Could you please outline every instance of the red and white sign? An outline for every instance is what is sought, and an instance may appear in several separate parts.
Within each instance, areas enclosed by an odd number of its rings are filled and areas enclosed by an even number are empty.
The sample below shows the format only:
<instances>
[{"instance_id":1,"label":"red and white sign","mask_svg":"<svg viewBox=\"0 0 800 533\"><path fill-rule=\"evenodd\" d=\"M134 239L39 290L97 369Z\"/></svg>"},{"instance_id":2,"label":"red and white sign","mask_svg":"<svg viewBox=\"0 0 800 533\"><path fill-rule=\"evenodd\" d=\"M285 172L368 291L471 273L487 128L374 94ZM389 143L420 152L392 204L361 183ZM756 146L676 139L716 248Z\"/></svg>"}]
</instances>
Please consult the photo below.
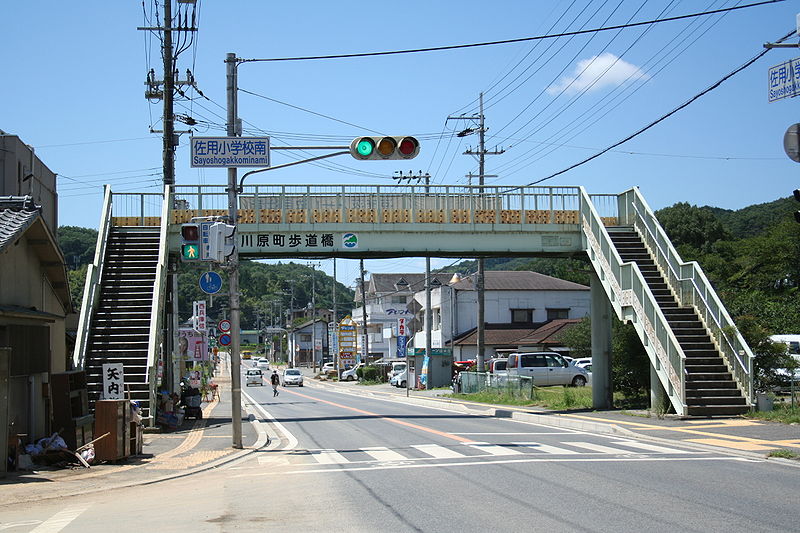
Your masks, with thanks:
<instances>
[{"instance_id":1,"label":"red and white sign","mask_svg":"<svg viewBox=\"0 0 800 533\"><path fill-rule=\"evenodd\" d=\"M222 319L218 324L218 328L222 333L226 333L230 331L231 329L231 322L226 319Z\"/></svg>"},{"instance_id":2,"label":"red and white sign","mask_svg":"<svg viewBox=\"0 0 800 533\"><path fill-rule=\"evenodd\" d=\"M206 301L197 301L197 325L196 330L201 333L205 334L207 327L206 305Z\"/></svg>"},{"instance_id":3,"label":"red and white sign","mask_svg":"<svg viewBox=\"0 0 800 533\"><path fill-rule=\"evenodd\" d=\"M408 335L407 334L406 318L398 318L398 325L397 336L399 337Z\"/></svg>"}]
</instances>

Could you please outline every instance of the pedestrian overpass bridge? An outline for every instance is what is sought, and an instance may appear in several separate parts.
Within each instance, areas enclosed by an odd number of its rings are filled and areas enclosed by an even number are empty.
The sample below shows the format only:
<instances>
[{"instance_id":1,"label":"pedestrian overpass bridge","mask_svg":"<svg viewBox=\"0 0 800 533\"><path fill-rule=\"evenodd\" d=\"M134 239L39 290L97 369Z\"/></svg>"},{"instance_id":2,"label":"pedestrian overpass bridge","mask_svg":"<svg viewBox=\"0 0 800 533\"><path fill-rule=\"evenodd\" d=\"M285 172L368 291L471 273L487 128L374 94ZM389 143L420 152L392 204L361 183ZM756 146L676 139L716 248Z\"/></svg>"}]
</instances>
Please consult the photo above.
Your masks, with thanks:
<instances>
[{"instance_id":1,"label":"pedestrian overpass bridge","mask_svg":"<svg viewBox=\"0 0 800 533\"><path fill-rule=\"evenodd\" d=\"M753 355L698 264L681 259L637 188L617 194L589 194L581 187L350 186L247 185L239 194L236 238L240 258L296 258L485 257L534 256L587 258L592 267L592 313L595 407L610 407L610 314L633 324L650 359L652 397L669 402L680 416L704 416L743 413L753 405ZM90 380L97 379L103 362L123 362L133 391L148 408L154 400L162 337L168 257L180 250L180 225L197 217L224 217L229 213L226 186L179 185L167 187L164 193L115 193L106 188L95 259L89 267L74 358L78 368L86 368ZM93 383L94 399L98 398L100 385Z\"/></svg>"}]
</instances>

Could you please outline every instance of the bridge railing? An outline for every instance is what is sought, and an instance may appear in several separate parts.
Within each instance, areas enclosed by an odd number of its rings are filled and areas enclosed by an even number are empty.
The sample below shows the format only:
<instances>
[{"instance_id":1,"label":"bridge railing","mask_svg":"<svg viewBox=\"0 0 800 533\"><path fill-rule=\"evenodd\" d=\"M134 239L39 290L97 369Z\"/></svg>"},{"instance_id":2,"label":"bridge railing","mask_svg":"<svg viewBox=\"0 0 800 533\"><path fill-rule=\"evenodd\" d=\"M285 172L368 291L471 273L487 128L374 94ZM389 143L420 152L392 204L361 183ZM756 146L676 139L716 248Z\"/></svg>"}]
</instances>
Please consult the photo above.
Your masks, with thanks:
<instances>
[{"instance_id":1,"label":"bridge railing","mask_svg":"<svg viewBox=\"0 0 800 533\"><path fill-rule=\"evenodd\" d=\"M110 186L106 185L94 259L92 263L88 265L80 314L73 357L74 368L82 369L84 364L87 350L92 316L100 294L100 284L104 261L107 239L111 227L112 207L112 194Z\"/></svg>"},{"instance_id":2,"label":"bridge railing","mask_svg":"<svg viewBox=\"0 0 800 533\"><path fill-rule=\"evenodd\" d=\"M160 226L160 222L162 214L163 194L159 192L151 193L121 192L113 192L114 202L114 212L111 221L113 226Z\"/></svg>"},{"instance_id":3,"label":"bridge railing","mask_svg":"<svg viewBox=\"0 0 800 533\"><path fill-rule=\"evenodd\" d=\"M677 252L652 211L637 189L632 189L619 196L630 223L636 227L675 294L680 305L695 307L723 357L734 378L752 403L753 397L753 363L754 355L697 262L684 262Z\"/></svg>"},{"instance_id":4,"label":"bridge railing","mask_svg":"<svg viewBox=\"0 0 800 533\"><path fill-rule=\"evenodd\" d=\"M653 365L660 377L672 404L679 415L686 413L685 385L685 355L667 320L645 280L637 264L633 262L623 262L605 227L601 216L593 203L594 199L585 194L581 209L581 221L586 238L589 257L616 313L619 318L636 318L632 322L646 349ZM613 199L604 197L600 200L612 203L619 200L615 194ZM636 316L627 315L632 308Z\"/></svg>"},{"instance_id":5,"label":"bridge railing","mask_svg":"<svg viewBox=\"0 0 800 533\"><path fill-rule=\"evenodd\" d=\"M360 223L510 224L579 224L580 195L578 187L519 187L416 185L401 186L393 185L316 185L312 186L280 185L247 185L239 195L238 218L242 223L271 224ZM223 216L227 214L227 195L223 186L178 185L175 189L176 197L171 223L187 222L194 216ZM610 195L594 195L601 209L604 223L612 225L617 221L616 204Z\"/></svg>"}]
</instances>

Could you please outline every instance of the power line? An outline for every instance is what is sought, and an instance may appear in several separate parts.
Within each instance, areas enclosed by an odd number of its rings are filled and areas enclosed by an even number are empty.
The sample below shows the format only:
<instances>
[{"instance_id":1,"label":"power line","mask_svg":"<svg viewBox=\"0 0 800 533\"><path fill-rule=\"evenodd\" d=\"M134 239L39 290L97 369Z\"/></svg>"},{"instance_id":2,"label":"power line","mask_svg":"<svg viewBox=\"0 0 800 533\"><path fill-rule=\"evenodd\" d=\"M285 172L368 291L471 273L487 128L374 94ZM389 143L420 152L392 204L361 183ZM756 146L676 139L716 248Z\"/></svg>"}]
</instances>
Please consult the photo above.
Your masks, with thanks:
<instances>
[{"instance_id":1,"label":"power line","mask_svg":"<svg viewBox=\"0 0 800 533\"><path fill-rule=\"evenodd\" d=\"M275 58L263 58L241 59L240 62L267 62L338 59L393 55L439 51L515 43L600 32L687 19L701 16L705 16L785 1L786 0L765 0L763 1L739 6L658 19L597 28L537 36L485 42L424 48L374 52L328 55Z\"/></svg>"},{"instance_id":2,"label":"power line","mask_svg":"<svg viewBox=\"0 0 800 533\"><path fill-rule=\"evenodd\" d=\"M562 170L552 174L544 178L528 183L527 186L535 185L567 172L592 160L625 143L658 124L691 104L706 94L710 92L732 77L753 64L771 50L765 49L745 63L728 74L710 86L671 111L638 130L632 134L591 156ZM793 29L776 42L781 42L787 39L796 33L796 29Z\"/></svg>"}]
</instances>

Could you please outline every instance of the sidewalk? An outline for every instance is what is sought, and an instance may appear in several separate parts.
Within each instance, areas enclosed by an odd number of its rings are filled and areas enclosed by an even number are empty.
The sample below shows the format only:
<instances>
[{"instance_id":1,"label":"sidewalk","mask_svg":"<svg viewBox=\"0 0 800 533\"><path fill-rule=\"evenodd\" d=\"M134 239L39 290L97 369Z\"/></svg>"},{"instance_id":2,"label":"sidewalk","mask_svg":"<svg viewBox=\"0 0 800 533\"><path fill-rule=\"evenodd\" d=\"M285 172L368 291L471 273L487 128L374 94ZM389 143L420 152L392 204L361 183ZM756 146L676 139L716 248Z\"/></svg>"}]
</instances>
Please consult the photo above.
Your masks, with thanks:
<instances>
[{"instance_id":1,"label":"sidewalk","mask_svg":"<svg viewBox=\"0 0 800 533\"><path fill-rule=\"evenodd\" d=\"M307 384L360 395L389 398L420 404L490 416L504 417L574 429L639 437L647 439L678 441L698 447L753 457L764 457L774 450L785 449L800 454L800 425L790 425L756 420L740 417L684 419L673 416L657 417L645 411L597 410L555 411L540 407L523 407L486 404L442 397L450 390L410 391L406 401L406 391L386 384L365 386L352 382L321 381L314 379L312 372L304 370Z\"/></svg>"},{"instance_id":2,"label":"sidewalk","mask_svg":"<svg viewBox=\"0 0 800 533\"><path fill-rule=\"evenodd\" d=\"M6 478L0 480L0 506L34 500L63 497L136 485L148 484L191 474L216 467L244 456L267 444L266 432L259 434L255 425L250 422L244 408L242 427L244 449L233 449L232 444L230 377L226 374L214 378L220 389L220 399L202 404L203 420L185 420L182 426L176 431L165 433L148 433L144 435L143 455L131 457L117 464L107 463L92 466L88 469L82 467L54 469L34 465L35 470L9 472Z\"/></svg>"}]
</instances>

